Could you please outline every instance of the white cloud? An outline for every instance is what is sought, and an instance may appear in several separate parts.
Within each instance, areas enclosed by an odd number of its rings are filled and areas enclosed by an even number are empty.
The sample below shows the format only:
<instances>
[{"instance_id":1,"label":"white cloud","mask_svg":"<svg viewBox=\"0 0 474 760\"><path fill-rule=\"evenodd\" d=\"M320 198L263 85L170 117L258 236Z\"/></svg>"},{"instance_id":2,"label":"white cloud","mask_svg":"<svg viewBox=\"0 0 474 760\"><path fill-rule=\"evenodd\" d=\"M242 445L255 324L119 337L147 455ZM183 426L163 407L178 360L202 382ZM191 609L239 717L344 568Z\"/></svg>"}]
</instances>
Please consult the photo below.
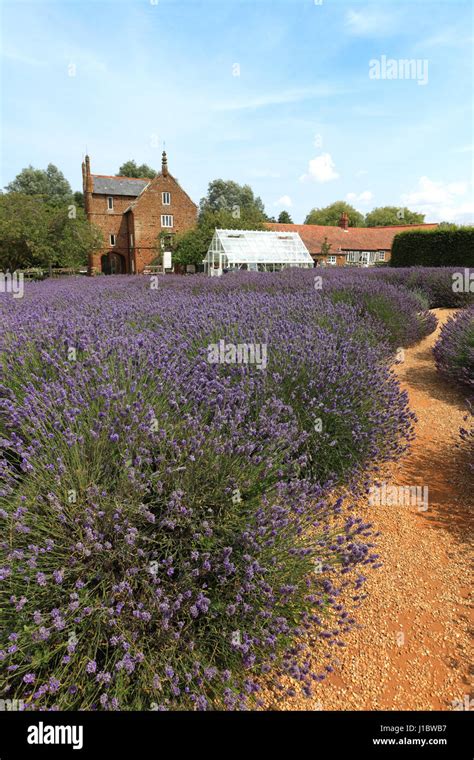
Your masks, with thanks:
<instances>
[{"instance_id":1,"label":"white cloud","mask_svg":"<svg viewBox=\"0 0 474 760\"><path fill-rule=\"evenodd\" d=\"M430 37L423 39L417 43L416 42L415 48L422 48L459 47L464 44L472 44L473 38L472 36L463 36L463 29L452 27L443 30L440 32Z\"/></svg>"},{"instance_id":2,"label":"white cloud","mask_svg":"<svg viewBox=\"0 0 474 760\"><path fill-rule=\"evenodd\" d=\"M362 169L357 171L355 176L357 177L364 176L368 174L368 170L364 169Z\"/></svg>"},{"instance_id":3,"label":"white cloud","mask_svg":"<svg viewBox=\"0 0 474 760\"><path fill-rule=\"evenodd\" d=\"M401 195L402 203L410 208L426 215L426 221L454 221L458 223L471 223L474 218L474 200L470 183L466 181L459 181L446 183L441 181L434 181L423 175L419 180L417 186L413 191Z\"/></svg>"},{"instance_id":4,"label":"white cloud","mask_svg":"<svg viewBox=\"0 0 474 760\"><path fill-rule=\"evenodd\" d=\"M348 193L346 196L346 200L351 201L357 201L363 203L367 203L371 201L373 197L373 193L369 189L358 194L353 192Z\"/></svg>"},{"instance_id":5,"label":"white cloud","mask_svg":"<svg viewBox=\"0 0 474 760\"><path fill-rule=\"evenodd\" d=\"M273 203L274 206L281 207L291 207L293 204L291 197L288 195L282 195L278 200Z\"/></svg>"},{"instance_id":6,"label":"white cloud","mask_svg":"<svg viewBox=\"0 0 474 760\"><path fill-rule=\"evenodd\" d=\"M339 178L339 174L335 170L335 165L330 154L328 153L324 153L319 156L309 161L308 170L307 174L302 175L301 180L302 181L309 179L322 183L337 179Z\"/></svg>"},{"instance_id":7,"label":"white cloud","mask_svg":"<svg viewBox=\"0 0 474 760\"><path fill-rule=\"evenodd\" d=\"M269 106L300 102L317 98L326 97L344 94L345 90L324 84L321 84L316 86L290 89L267 94L252 95L240 100L223 101L214 105L212 110L221 111L232 111L263 108Z\"/></svg>"},{"instance_id":8,"label":"white cloud","mask_svg":"<svg viewBox=\"0 0 474 760\"><path fill-rule=\"evenodd\" d=\"M345 17L345 25L348 32L353 35L368 37L375 36L379 37L384 34L391 33L395 33L398 26L396 22L397 19L395 14L384 9L372 7L366 7L359 11L351 10L347 11Z\"/></svg>"}]
</instances>

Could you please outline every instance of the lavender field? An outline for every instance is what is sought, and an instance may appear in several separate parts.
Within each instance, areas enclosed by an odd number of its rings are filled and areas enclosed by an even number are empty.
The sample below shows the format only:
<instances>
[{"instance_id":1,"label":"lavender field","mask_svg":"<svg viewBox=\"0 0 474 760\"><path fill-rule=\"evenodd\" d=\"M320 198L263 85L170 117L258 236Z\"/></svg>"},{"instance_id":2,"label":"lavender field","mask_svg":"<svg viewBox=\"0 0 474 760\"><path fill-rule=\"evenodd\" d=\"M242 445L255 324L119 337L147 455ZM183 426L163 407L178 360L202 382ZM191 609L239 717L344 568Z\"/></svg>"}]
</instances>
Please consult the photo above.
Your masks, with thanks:
<instances>
[{"instance_id":1,"label":"lavender field","mask_svg":"<svg viewBox=\"0 0 474 760\"><path fill-rule=\"evenodd\" d=\"M413 436L413 415L390 367L399 351L434 331L436 320L428 309L465 294L453 295L450 272L333 271L301 270L275 274L235 274L212 280L199 276L160 278L156 288L147 277L76 278L27 284L22 300L0 295L1 345L0 410L0 582L0 696L22 699L25 709L112 710L259 709L262 691L283 695L307 693L332 670L334 654L357 619L341 600L349 598L363 611L364 579L379 566L375 535L353 507L354 496L367 490L382 463L400 458Z\"/></svg>"}]
</instances>

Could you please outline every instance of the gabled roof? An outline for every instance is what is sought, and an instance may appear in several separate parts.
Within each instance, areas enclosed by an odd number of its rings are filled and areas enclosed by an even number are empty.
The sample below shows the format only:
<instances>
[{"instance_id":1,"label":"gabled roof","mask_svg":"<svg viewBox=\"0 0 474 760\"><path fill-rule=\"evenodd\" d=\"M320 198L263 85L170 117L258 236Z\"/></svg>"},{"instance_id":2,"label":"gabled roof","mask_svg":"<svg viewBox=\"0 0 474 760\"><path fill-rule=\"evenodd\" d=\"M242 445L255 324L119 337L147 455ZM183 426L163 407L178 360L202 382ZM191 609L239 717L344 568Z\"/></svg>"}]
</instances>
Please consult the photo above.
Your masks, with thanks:
<instances>
[{"instance_id":1,"label":"gabled roof","mask_svg":"<svg viewBox=\"0 0 474 760\"><path fill-rule=\"evenodd\" d=\"M394 226L378 227L349 227L346 231L339 226L305 225L266 223L266 227L271 230L279 231L298 232L311 254L320 253L322 244L327 237L327 243L331 244L330 254L335 254L339 251L346 250L391 250L393 240L396 234L405 230L427 229L436 228L438 224L429 224Z\"/></svg>"},{"instance_id":2,"label":"gabled roof","mask_svg":"<svg viewBox=\"0 0 474 760\"><path fill-rule=\"evenodd\" d=\"M93 183L93 193L97 194L130 196L135 197L139 195L151 180L146 178L134 178L117 176L97 175L91 175Z\"/></svg>"},{"instance_id":3,"label":"gabled roof","mask_svg":"<svg viewBox=\"0 0 474 760\"><path fill-rule=\"evenodd\" d=\"M197 210L197 206L192 200L188 194L181 186L176 178L168 172L165 176L162 172L159 172L152 180L148 180L146 185L136 195L136 200L131 203L125 210L124 213L131 211L136 207L140 199L139 196L156 180L164 176L169 177L176 185L180 190L189 200L195 207Z\"/></svg>"}]
</instances>

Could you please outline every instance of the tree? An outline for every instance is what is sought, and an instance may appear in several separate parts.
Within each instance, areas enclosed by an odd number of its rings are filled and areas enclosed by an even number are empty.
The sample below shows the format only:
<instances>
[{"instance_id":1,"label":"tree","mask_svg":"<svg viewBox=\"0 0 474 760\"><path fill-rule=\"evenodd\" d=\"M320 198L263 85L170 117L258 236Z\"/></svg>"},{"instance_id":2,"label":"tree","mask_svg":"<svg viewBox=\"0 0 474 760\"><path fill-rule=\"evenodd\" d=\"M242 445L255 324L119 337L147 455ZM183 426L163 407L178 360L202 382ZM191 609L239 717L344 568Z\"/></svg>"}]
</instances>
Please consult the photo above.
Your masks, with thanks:
<instances>
[{"instance_id":1,"label":"tree","mask_svg":"<svg viewBox=\"0 0 474 760\"><path fill-rule=\"evenodd\" d=\"M364 216L348 203L344 201L337 201L323 208L315 208L307 215L304 224L313 224L329 226L338 226L342 213L346 212L349 218L349 226L360 227L365 226Z\"/></svg>"},{"instance_id":2,"label":"tree","mask_svg":"<svg viewBox=\"0 0 474 760\"><path fill-rule=\"evenodd\" d=\"M47 233L48 255L43 257L40 265L47 265L59 267L79 267L87 264L89 253L99 249L104 245L103 237L99 228L89 223L84 211L71 206L58 208L50 207L46 209L47 221Z\"/></svg>"},{"instance_id":3,"label":"tree","mask_svg":"<svg viewBox=\"0 0 474 760\"><path fill-rule=\"evenodd\" d=\"M17 192L0 195L0 269L13 271L30 266L36 257L40 257L45 251L45 243L47 235L47 228L43 202L40 198Z\"/></svg>"},{"instance_id":4,"label":"tree","mask_svg":"<svg viewBox=\"0 0 474 760\"><path fill-rule=\"evenodd\" d=\"M293 221L289 213L285 210L283 210L279 215L278 219L278 223L287 224L293 224Z\"/></svg>"},{"instance_id":5,"label":"tree","mask_svg":"<svg viewBox=\"0 0 474 760\"><path fill-rule=\"evenodd\" d=\"M235 217L251 219L257 221L263 222L267 219L265 214L264 205L260 197L255 197L253 191L249 185L240 185L236 182L232 181L225 181L221 179L217 179L209 183L207 195L200 202L200 215L210 212L226 211L232 213Z\"/></svg>"},{"instance_id":6,"label":"tree","mask_svg":"<svg viewBox=\"0 0 474 760\"><path fill-rule=\"evenodd\" d=\"M366 214L366 224L368 227L415 224L422 224L426 215L412 211L408 209L392 206L385 206L376 208Z\"/></svg>"},{"instance_id":7,"label":"tree","mask_svg":"<svg viewBox=\"0 0 474 760\"><path fill-rule=\"evenodd\" d=\"M324 239L323 243L321 245L321 252L324 256L329 254L332 247L332 244L328 242L328 240L327 235Z\"/></svg>"},{"instance_id":8,"label":"tree","mask_svg":"<svg viewBox=\"0 0 474 760\"><path fill-rule=\"evenodd\" d=\"M146 178L153 179L156 175L158 173L146 164L137 165L134 160L128 160L118 169L118 175L133 178Z\"/></svg>"},{"instance_id":9,"label":"tree","mask_svg":"<svg viewBox=\"0 0 474 760\"><path fill-rule=\"evenodd\" d=\"M51 202L57 203L65 201L72 197L72 190L70 184L65 178L62 172L53 164L49 164L46 170L36 169L31 165L21 171L12 182L5 187L8 193L20 193L24 195L35 196L40 196Z\"/></svg>"},{"instance_id":10,"label":"tree","mask_svg":"<svg viewBox=\"0 0 474 760\"><path fill-rule=\"evenodd\" d=\"M73 202L79 207L83 209L85 208L84 196L83 192L77 191L73 193Z\"/></svg>"},{"instance_id":11,"label":"tree","mask_svg":"<svg viewBox=\"0 0 474 760\"><path fill-rule=\"evenodd\" d=\"M49 266L71 267L85 264L89 253L101 247L102 237L97 227L90 225L83 211L72 204L47 203L42 197L13 192L0 196L0 269L13 271L34 266L44 267Z\"/></svg>"}]
</instances>

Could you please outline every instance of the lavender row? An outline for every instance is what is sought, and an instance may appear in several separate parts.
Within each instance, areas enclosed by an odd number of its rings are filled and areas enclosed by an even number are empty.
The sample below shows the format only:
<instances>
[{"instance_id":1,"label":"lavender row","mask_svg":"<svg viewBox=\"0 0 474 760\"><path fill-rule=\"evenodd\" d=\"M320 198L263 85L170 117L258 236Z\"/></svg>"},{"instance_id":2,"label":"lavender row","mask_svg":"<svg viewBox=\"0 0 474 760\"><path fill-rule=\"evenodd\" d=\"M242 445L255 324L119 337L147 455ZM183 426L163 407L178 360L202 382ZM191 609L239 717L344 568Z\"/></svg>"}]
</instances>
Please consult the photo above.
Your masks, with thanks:
<instances>
[{"instance_id":1,"label":"lavender row","mask_svg":"<svg viewBox=\"0 0 474 760\"><path fill-rule=\"evenodd\" d=\"M334 656L355 620L340 598L360 603L366 571L379 563L369 525L355 514L351 500L335 496L340 486L358 488L382 462L400 457L413 435L413 415L388 364L400 339L413 341L434 326L415 298L391 285L377 286L355 274L343 295L339 282L325 282L320 290L314 273L290 273L286 276L232 276L215 282L199 278L169 278L154 289L144 277L31 283L22 301L1 297L0 455L2 540L0 544L0 695L22 700L26 709L245 709L263 707L261 689L286 696L301 688L309 696L313 685L331 672ZM385 321L387 309L404 310L405 330L390 331Z\"/></svg>"}]
</instances>

